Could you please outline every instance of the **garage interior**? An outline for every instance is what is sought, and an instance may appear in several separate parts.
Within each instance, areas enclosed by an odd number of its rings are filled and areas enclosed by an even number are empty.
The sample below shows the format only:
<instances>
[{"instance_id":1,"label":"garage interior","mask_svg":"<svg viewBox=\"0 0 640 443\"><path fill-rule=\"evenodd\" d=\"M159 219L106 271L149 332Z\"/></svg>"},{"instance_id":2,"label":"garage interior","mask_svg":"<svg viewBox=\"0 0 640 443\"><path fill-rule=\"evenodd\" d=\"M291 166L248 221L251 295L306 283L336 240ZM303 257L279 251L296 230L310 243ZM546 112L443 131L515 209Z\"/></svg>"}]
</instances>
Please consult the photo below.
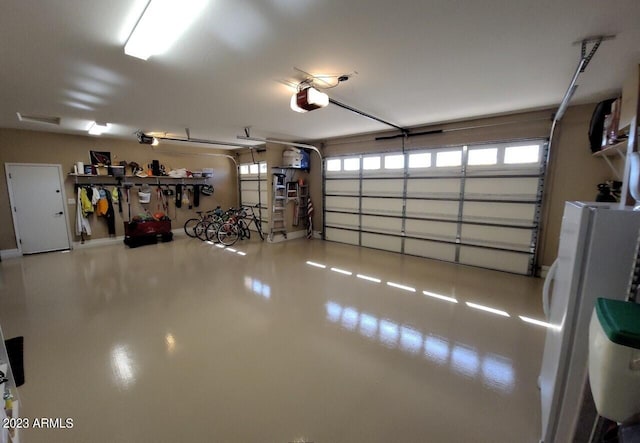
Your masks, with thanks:
<instances>
[{"instance_id":1,"label":"garage interior","mask_svg":"<svg viewBox=\"0 0 640 443\"><path fill-rule=\"evenodd\" d=\"M626 0L610 5L592 0L536 3L379 1L245 0L190 0L171 12L175 21L153 37L155 48L141 55L133 34L162 1L48 2L23 1L6 4L1 18L3 68L0 72L0 156L7 180L0 180L0 322L3 338L24 337L24 385L12 389L16 415L31 419L31 427L1 433L0 442L130 441L311 442L539 442L542 437L538 379L548 325L541 299L545 275L557 257L565 201L595 201L601 183L621 182L621 200L631 202L628 154L636 150L640 3ZM202 211L252 206L264 232L264 241L255 229L231 246L186 235L185 223ZM628 137L601 154L590 150L589 132L597 104L619 96ZM170 230L147 245L125 245L133 226L170 220ZM88 189L109 193L110 215L98 216L97 206L85 213L80 193ZM589 441L594 420L566 429L567 441ZM55 426L33 426L35 418L61 419ZM93 161L99 153L109 153L105 164ZM176 30L175 42L163 40Z\"/></svg>"}]
</instances>

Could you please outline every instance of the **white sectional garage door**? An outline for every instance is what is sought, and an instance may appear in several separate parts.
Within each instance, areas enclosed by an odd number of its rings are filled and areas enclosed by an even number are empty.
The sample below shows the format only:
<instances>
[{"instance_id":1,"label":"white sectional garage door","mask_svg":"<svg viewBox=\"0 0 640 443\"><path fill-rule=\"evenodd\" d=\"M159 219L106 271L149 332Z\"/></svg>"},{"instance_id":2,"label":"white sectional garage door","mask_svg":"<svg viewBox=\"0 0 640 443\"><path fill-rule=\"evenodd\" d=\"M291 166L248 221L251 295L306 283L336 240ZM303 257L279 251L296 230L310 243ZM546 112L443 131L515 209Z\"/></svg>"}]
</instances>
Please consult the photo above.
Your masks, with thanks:
<instances>
[{"instance_id":1,"label":"white sectional garage door","mask_svg":"<svg viewBox=\"0 0 640 443\"><path fill-rule=\"evenodd\" d=\"M240 193L240 204L243 206L252 206L259 205L261 210L255 209L256 216L262 214L262 228L264 232L268 232L268 228L266 225L268 222L267 200L268 196L267 169L267 162L261 162L259 163L251 163L239 165L238 170Z\"/></svg>"},{"instance_id":2,"label":"white sectional garage door","mask_svg":"<svg viewBox=\"0 0 640 443\"><path fill-rule=\"evenodd\" d=\"M533 274L547 146L547 140L536 140L416 150L405 153L386 153L339 157L325 158L324 232L327 240L528 275Z\"/></svg>"}]
</instances>

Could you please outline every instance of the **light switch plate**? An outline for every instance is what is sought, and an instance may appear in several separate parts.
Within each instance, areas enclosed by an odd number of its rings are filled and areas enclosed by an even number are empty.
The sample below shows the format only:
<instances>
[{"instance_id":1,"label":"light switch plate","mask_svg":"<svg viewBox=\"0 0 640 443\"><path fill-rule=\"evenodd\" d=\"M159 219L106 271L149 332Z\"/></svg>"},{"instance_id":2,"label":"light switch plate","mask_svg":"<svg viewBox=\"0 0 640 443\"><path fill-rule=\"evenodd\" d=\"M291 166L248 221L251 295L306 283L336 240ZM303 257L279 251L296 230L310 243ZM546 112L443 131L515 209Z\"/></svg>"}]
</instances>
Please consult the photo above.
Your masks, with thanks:
<instances>
[{"instance_id":1,"label":"light switch plate","mask_svg":"<svg viewBox=\"0 0 640 443\"><path fill-rule=\"evenodd\" d=\"M68 201L68 205L74 205L76 204L76 200L72 198L69 198Z\"/></svg>"}]
</instances>

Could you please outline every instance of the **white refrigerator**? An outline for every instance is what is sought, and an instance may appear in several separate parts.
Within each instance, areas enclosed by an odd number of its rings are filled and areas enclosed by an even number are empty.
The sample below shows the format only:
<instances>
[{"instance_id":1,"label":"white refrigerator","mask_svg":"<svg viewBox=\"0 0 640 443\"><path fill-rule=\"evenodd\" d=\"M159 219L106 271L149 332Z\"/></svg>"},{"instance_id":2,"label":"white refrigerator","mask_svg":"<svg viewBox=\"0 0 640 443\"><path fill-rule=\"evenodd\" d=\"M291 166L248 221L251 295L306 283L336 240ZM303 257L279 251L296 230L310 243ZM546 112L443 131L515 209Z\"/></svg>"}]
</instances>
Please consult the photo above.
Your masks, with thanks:
<instances>
[{"instance_id":1,"label":"white refrigerator","mask_svg":"<svg viewBox=\"0 0 640 443\"><path fill-rule=\"evenodd\" d=\"M547 320L551 325L547 330L540 376L538 381L541 395L542 429L540 441L544 443L559 443L572 442L580 412L588 374L588 332L589 322L596 298L627 299L632 269L635 265L636 247L640 230L640 212L635 212L630 208L621 209L615 204L575 202L566 202L562 223L557 259L551 267L545 281L543 293L543 304Z\"/></svg>"}]
</instances>

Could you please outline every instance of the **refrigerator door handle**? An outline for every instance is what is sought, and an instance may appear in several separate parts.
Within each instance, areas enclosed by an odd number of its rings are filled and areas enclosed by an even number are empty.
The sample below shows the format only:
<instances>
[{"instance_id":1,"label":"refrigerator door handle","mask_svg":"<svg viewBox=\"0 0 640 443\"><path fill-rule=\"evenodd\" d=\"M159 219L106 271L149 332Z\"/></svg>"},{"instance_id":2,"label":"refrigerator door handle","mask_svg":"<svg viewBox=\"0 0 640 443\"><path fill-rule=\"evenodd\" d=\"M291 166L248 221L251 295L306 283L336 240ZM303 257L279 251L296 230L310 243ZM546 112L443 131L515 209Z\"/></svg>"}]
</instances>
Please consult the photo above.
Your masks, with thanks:
<instances>
[{"instance_id":1,"label":"refrigerator door handle","mask_svg":"<svg viewBox=\"0 0 640 443\"><path fill-rule=\"evenodd\" d=\"M557 271L558 259L556 259L550 267L547 273L544 283L542 293L542 301L544 314L547 321L549 320L550 312L550 296L549 291L550 293L551 282L555 279L555 275Z\"/></svg>"}]
</instances>

